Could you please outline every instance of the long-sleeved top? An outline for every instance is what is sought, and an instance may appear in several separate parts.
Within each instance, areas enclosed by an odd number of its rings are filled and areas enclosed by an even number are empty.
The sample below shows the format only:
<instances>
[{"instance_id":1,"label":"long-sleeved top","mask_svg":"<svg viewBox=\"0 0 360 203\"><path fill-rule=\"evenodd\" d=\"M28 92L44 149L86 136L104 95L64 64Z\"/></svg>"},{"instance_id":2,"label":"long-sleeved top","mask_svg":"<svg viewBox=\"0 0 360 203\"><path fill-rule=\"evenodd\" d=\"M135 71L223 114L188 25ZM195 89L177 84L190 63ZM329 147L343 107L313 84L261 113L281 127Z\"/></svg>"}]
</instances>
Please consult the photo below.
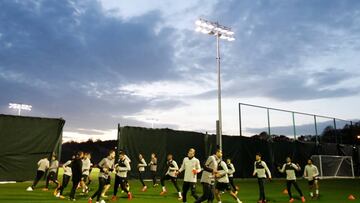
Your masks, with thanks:
<instances>
[{"instance_id":1,"label":"long-sleeved top","mask_svg":"<svg viewBox=\"0 0 360 203\"><path fill-rule=\"evenodd\" d=\"M179 168L176 161L174 160L169 160L168 162L167 160L167 165L168 169L165 175L168 175L175 178L177 177L176 174L176 173L179 169Z\"/></svg>"},{"instance_id":2,"label":"long-sleeved top","mask_svg":"<svg viewBox=\"0 0 360 203\"><path fill-rule=\"evenodd\" d=\"M53 160L53 162L52 160L49 168L49 172L55 172L56 173L59 166L59 161L57 160Z\"/></svg>"},{"instance_id":3,"label":"long-sleeved top","mask_svg":"<svg viewBox=\"0 0 360 203\"><path fill-rule=\"evenodd\" d=\"M144 159L140 159L142 160L139 160L138 169L140 172L144 172L145 170L146 165L147 167L146 161Z\"/></svg>"},{"instance_id":4,"label":"long-sleeved top","mask_svg":"<svg viewBox=\"0 0 360 203\"><path fill-rule=\"evenodd\" d=\"M289 180L296 180L296 171L300 170L300 169L296 164L292 163L288 163L284 164L282 168L281 167L280 172L282 172L282 173L286 172L286 179Z\"/></svg>"},{"instance_id":5,"label":"long-sleeved top","mask_svg":"<svg viewBox=\"0 0 360 203\"><path fill-rule=\"evenodd\" d=\"M218 164L219 164L221 160L219 159L214 155L210 156L209 156L203 167L204 169L202 173L201 179L200 181L201 183L214 184L215 180L215 178L213 174L213 171L217 171Z\"/></svg>"},{"instance_id":6,"label":"long-sleeved top","mask_svg":"<svg viewBox=\"0 0 360 203\"><path fill-rule=\"evenodd\" d=\"M64 171L64 175L71 176L72 176L72 170L70 166L70 165L72 161L73 160L68 160L67 162L63 164Z\"/></svg>"},{"instance_id":7,"label":"long-sleeved top","mask_svg":"<svg viewBox=\"0 0 360 203\"><path fill-rule=\"evenodd\" d=\"M86 159L82 159L82 164L83 162L82 169L82 173L83 175L87 175L88 176L90 171L91 165L92 165L90 159L88 158L84 158Z\"/></svg>"},{"instance_id":8,"label":"long-sleeved top","mask_svg":"<svg viewBox=\"0 0 360 203\"><path fill-rule=\"evenodd\" d=\"M38 165L38 169L36 170L41 171L45 172L49 167L49 160L46 158L39 160L37 164Z\"/></svg>"},{"instance_id":9,"label":"long-sleeved top","mask_svg":"<svg viewBox=\"0 0 360 203\"><path fill-rule=\"evenodd\" d=\"M108 157L104 158L103 158L98 165L98 167L100 170L99 177L101 177L106 179L110 178L109 177L110 172L114 169L114 159L111 159Z\"/></svg>"},{"instance_id":10,"label":"long-sleeved top","mask_svg":"<svg viewBox=\"0 0 360 203\"><path fill-rule=\"evenodd\" d=\"M267 174L270 179L271 177L271 173L267 165L264 161L255 161L254 166L254 173L256 173L257 177L260 178L264 178L268 177L266 176Z\"/></svg>"},{"instance_id":11,"label":"long-sleeved top","mask_svg":"<svg viewBox=\"0 0 360 203\"><path fill-rule=\"evenodd\" d=\"M219 176L217 179L218 182L223 183L229 183L229 180L228 175L229 171L225 162L223 161L221 161L218 165L218 169L217 169Z\"/></svg>"},{"instance_id":12,"label":"long-sleeved top","mask_svg":"<svg viewBox=\"0 0 360 203\"><path fill-rule=\"evenodd\" d=\"M124 158L125 159L120 159L116 165L115 164L116 172L117 172L116 175L123 178L126 178L127 176L128 171L132 170L131 169L130 163L129 163L128 159Z\"/></svg>"},{"instance_id":13,"label":"long-sleeved top","mask_svg":"<svg viewBox=\"0 0 360 203\"><path fill-rule=\"evenodd\" d=\"M313 178L316 178L319 174L318 168L314 165L313 164L309 165L309 164L305 166L304 172L304 176L307 180L311 181L315 179Z\"/></svg>"},{"instance_id":14,"label":"long-sleeved top","mask_svg":"<svg viewBox=\"0 0 360 203\"><path fill-rule=\"evenodd\" d=\"M72 176L72 180L75 181L80 181L82 176L82 160L79 158L75 158L71 163Z\"/></svg>"},{"instance_id":15,"label":"long-sleeved top","mask_svg":"<svg viewBox=\"0 0 360 203\"><path fill-rule=\"evenodd\" d=\"M236 170L235 169L234 165L231 163L229 164L227 164L228 170L228 175L231 179L233 177Z\"/></svg>"},{"instance_id":16,"label":"long-sleeved top","mask_svg":"<svg viewBox=\"0 0 360 203\"><path fill-rule=\"evenodd\" d=\"M201 172L201 170L200 163L198 159L194 157L190 158L189 157L185 157L179 170L180 174L182 171L186 171L184 173L184 182L188 182L195 183L197 182L197 173Z\"/></svg>"},{"instance_id":17,"label":"long-sleeved top","mask_svg":"<svg viewBox=\"0 0 360 203\"><path fill-rule=\"evenodd\" d=\"M150 171L156 172L157 170L157 158L152 158L149 164L150 168Z\"/></svg>"}]
</instances>

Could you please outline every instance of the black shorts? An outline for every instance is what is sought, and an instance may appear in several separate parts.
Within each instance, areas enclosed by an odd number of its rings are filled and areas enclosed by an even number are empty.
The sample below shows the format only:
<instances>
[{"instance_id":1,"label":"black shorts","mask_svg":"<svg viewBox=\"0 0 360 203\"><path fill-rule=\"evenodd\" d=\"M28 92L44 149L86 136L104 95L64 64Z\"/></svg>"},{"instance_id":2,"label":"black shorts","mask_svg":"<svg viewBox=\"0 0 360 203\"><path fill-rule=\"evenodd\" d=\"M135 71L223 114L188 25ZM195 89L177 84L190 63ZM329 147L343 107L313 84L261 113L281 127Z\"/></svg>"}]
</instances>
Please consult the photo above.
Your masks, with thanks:
<instances>
[{"instance_id":1,"label":"black shorts","mask_svg":"<svg viewBox=\"0 0 360 203\"><path fill-rule=\"evenodd\" d=\"M88 178L88 175L83 174L81 180L85 182L87 182Z\"/></svg>"},{"instance_id":2,"label":"black shorts","mask_svg":"<svg viewBox=\"0 0 360 203\"><path fill-rule=\"evenodd\" d=\"M226 191L230 191L231 189L230 184L228 183L224 183L218 182L215 187L216 189L223 192Z\"/></svg>"},{"instance_id":3,"label":"black shorts","mask_svg":"<svg viewBox=\"0 0 360 203\"><path fill-rule=\"evenodd\" d=\"M318 178L314 178L313 180L308 181L308 185L310 186L314 185L315 181L318 181Z\"/></svg>"},{"instance_id":4,"label":"black shorts","mask_svg":"<svg viewBox=\"0 0 360 203\"><path fill-rule=\"evenodd\" d=\"M57 179L56 172L52 171L50 173L49 171L48 178L48 179L52 181L56 181Z\"/></svg>"},{"instance_id":5,"label":"black shorts","mask_svg":"<svg viewBox=\"0 0 360 203\"><path fill-rule=\"evenodd\" d=\"M111 183L111 177L110 176L106 179L105 180L105 185L110 185Z\"/></svg>"}]
</instances>

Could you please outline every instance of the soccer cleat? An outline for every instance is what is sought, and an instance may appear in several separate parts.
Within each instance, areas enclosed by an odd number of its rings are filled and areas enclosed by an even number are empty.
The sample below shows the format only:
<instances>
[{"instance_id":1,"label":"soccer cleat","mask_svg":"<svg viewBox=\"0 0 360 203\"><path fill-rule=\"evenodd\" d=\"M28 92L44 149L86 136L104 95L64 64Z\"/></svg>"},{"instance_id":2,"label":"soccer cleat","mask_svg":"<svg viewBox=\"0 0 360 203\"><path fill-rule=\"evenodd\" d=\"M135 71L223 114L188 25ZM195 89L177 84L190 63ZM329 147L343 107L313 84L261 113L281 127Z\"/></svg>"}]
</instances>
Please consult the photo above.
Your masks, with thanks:
<instances>
[{"instance_id":1,"label":"soccer cleat","mask_svg":"<svg viewBox=\"0 0 360 203\"><path fill-rule=\"evenodd\" d=\"M92 198L89 198L88 201L88 203L92 203Z\"/></svg>"},{"instance_id":2,"label":"soccer cleat","mask_svg":"<svg viewBox=\"0 0 360 203\"><path fill-rule=\"evenodd\" d=\"M180 201L183 199L182 196L179 196L178 199Z\"/></svg>"},{"instance_id":3,"label":"soccer cleat","mask_svg":"<svg viewBox=\"0 0 360 203\"><path fill-rule=\"evenodd\" d=\"M292 197L289 201L289 203L293 203L294 201L294 199Z\"/></svg>"},{"instance_id":4,"label":"soccer cleat","mask_svg":"<svg viewBox=\"0 0 360 203\"><path fill-rule=\"evenodd\" d=\"M61 195L58 197L61 199L65 199L65 196Z\"/></svg>"},{"instance_id":5,"label":"soccer cleat","mask_svg":"<svg viewBox=\"0 0 360 203\"><path fill-rule=\"evenodd\" d=\"M116 196L112 196L111 201L116 201L117 199L117 197Z\"/></svg>"},{"instance_id":6,"label":"soccer cleat","mask_svg":"<svg viewBox=\"0 0 360 203\"><path fill-rule=\"evenodd\" d=\"M101 200L100 203L106 203L105 200Z\"/></svg>"},{"instance_id":7,"label":"soccer cleat","mask_svg":"<svg viewBox=\"0 0 360 203\"><path fill-rule=\"evenodd\" d=\"M302 202L306 202L306 200L304 196L302 196L301 199Z\"/></svg>"},{"instance_id":8,"label":"soccer cleat","mask_svg":"<svg viewBox=\"0 0 360 203\"><path fill-rule=\"evenodd\" d=\"M132 193L130 191L128 194L128 199L131 200L132 200L133 196L132 198Z\"/></svg>"},{"instance_id":9,"label":"soccer cleat","mask_svg":"<svg viewBox=\"0 0 360 203\"><path fill-rule=\"evenodd\" d=\"M57 196L58 192L56 188L53 193L54 196Z\"/></svg>"},{"instance_id":10,"label":"soccer cleat","mask_svg":"<svg viewBox=\"0 0 360 203\"><path fill-rule=\"evenodd\" d=\"M27 188L26 191L33 191L33 188L31 186Z\"/></svg>"},{"instance_id":11,"label":"soccer cleat","mask_svg":"<svg viewBox=\"0 0 360 203\"><path fill-rule=\"evenodd\" d=\"M167 192L168 191L164 190L159 194L162 196L166 194Z\"/></svg>"},{"instance_id":12,"label":"soccer cleat","mask_svg":"<svg viewBox=\"0 0 360 203\"><path fill-rule=\"evenodd\" d=\"M147 190L147 186L144 186L141 191L144 192Z\"/></svg>"},{"instance_id":13,"label":"soccer cleat","mask_svg":"<svg viewBox=\"0 0 360 203\"><path fill-rule=\"evenodd\" d=\"M57 193L56 196L58 199L60 197L60 193Z\"/></svg>"}]
</instances>

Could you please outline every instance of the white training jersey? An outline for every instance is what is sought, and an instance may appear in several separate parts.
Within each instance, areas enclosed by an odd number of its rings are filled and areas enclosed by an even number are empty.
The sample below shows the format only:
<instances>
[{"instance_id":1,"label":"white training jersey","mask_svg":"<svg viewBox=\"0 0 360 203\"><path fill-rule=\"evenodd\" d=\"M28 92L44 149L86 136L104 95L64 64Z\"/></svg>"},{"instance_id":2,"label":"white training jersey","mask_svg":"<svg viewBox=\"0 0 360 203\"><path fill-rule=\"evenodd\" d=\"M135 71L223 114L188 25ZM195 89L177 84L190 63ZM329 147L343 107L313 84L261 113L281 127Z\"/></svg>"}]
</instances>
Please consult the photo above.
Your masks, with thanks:
<instances>
[{"instance_id":1,"label":"white training jersey","mask_svg":"<svg viewBox=\"0 0 360 203\"><path fill-rule=\"evenodd\" d=\"M138 167L138 169L140 172L144 172L145 170L146 165L147 167L146 161L143 159L142 158L139 162Z\"/></svg>"},{"instance_id":2,"label":"white training jersey","mask_svg":"<svg viewBox=\"0 0 360 203\"><path fill-rule=\"evenodd\" d=\"M296 180L296 171L300 170L300 169L296 164L292 163L287 163L283 165L282 169L280 169L280 172L284 173L285 171L286 175L286 179L289 180Z\"/></svg>"},{"instance_id":3,"label":"white training jersey","mask_svg":"<svg viewBox=\"0 0 360 203\"><path fill-rule=\"evenodd\" d=\"M255 161L254 166L254 172L257 176L259 178L266 178L266 176L267 178L266 173L270 179L271 177L271 173L267 165L264 161Z\"/></svg>"},{"instance_id":4,"label":"white training jersey","mask_svg":"<svg viewBox=\"0 0 360 203\"><path fill-rule=\"evenodd\" d=\"M184 173L184 182L189 182L196 183L197 181L197 173L201 172L201 170L200 163L198 159L194 157L190 158L189 157L185 157L183 160L183 162L179 170L180 174L182 171L186 171ZM196 172L195 174L193 173Z\"/></svg>"},{"instance_id":5,"label":"white training jersey","mask_svg":"<svg viewBox=\"0 0 360 203\"><path fill-rule=\"evenodd\" d=\"M65 164L63 164L64 171L64 175L71 176L72 176L72 170L70 166L69 165L71 164L72 160L68 160Z\"/></svg>"},{"instance_id":6,"label":"white training jersey","mask_svg":"<svg viewBox=\"0 0 360 203\"><path fill-rule=\"evenodd\" d=\"M305 166L304 173L304 177L309 181L315 180L313 179L316 178L319 174L318 168L314 165L313 164L309 165L309 164Z\"/></svg>"},{"instance_id":7,"label":"white training jersey","mask_svg":"<svg viewBox=\"0 0 360 203\"><path fill-rule=\"evenodd\" d=\"M115 165L116 171L117 172L116 175L123 178L126 178L127 176L128 171L132 170L131 169L130 164L128 160L128 159L125 158L124 160L119 160L117 164Z\"/></svg>"},{"instance_id":8,"label":"white training jersey","mask_svg":"<svg viewBox=\"0 0 360 203\"><path fill-rule=\"evenodd\" d=\"M37 164L38 166L38 171L41 171L45 172L49 167L49 163L50 164L48 159L46 158L39 160Z\"/></svg>"},{"instance_id":9,"label":"white training jersey","mask_svg":"<svg viewBox=\"0 0 360 203\"><path fill-rule=\"evenodd\" d=\"M88 176L90 171L91 165L92 165L90 159L88 158L84 158L86 159L82 159L82 173L83 175L87 175Z\"/></svg>"},{"instance_id":10,"label":"white training jersey","mask_svg":"<svg viewBox=\"0 0 360 203\"><path fill-rule=\"evenodd\" d=\"M228 175L229 171L227 166L225 162L223 161L222 160L218 166L218 170L217 170L219 175L221 176L217 178L217 182L222 183L229 183L229 180Z\"/></svg>"},{"instance_id":11,"label":"white training jersey","mask_svg":"<svg viewBox=\"0 0 360 203\"><path fill-rule=\"evenodd\" d=\"M168 175L175 178L177 177L176 173L179 169L179 168L176 161L174 160L169 160L171 161L167 161L168 170L167 171L165 175Z\"/></svg>"}]
</instances>

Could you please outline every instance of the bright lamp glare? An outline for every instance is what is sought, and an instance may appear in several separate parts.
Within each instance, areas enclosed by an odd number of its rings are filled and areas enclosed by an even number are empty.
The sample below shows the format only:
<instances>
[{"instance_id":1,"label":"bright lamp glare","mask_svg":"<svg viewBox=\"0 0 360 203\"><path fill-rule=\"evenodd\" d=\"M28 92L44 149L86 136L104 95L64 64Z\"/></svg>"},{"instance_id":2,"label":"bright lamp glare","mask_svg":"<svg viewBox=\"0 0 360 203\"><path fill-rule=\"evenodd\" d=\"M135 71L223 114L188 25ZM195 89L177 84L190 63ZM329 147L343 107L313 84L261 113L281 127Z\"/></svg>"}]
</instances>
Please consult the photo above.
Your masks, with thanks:
<instances>
[{"instance_id":1,"label":"bright lamp glare","mask_svg":"<svg viewBox=\"0 0 360 203\"><path fill-rule=\"evenodd\" d=\"M201 32L202 30L202 28L200 27L198 27L194 30L197 32Z\"/></svg>"}]
</instances>

